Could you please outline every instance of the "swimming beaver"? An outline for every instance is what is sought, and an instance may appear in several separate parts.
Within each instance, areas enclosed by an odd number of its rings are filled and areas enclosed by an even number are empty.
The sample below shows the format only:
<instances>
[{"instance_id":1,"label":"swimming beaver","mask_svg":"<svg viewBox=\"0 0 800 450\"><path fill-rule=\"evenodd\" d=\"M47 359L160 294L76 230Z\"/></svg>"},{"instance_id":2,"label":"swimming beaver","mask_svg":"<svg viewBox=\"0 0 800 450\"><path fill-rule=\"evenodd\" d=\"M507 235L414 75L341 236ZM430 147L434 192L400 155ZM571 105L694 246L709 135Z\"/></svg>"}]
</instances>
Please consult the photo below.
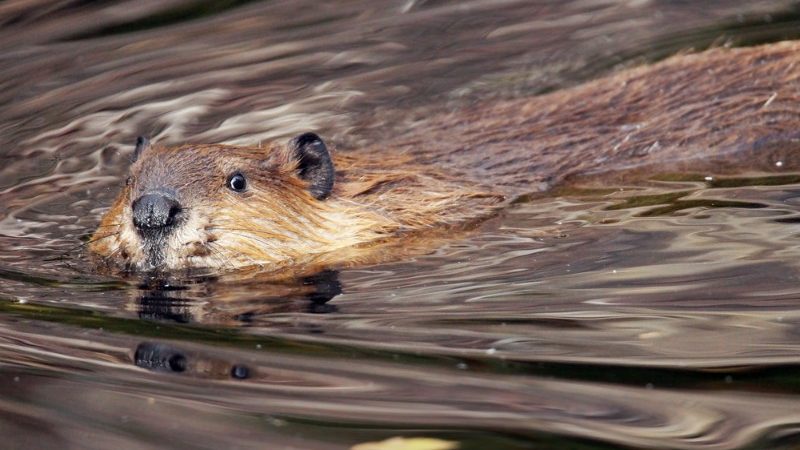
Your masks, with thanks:
<instances>
[{"instance_id":1,"label":"swimming beaver","mask_svg":"<svg viewBox=\"0 0 800 450\"><path fill-rule=\"evenodd\" d=\"M461 222L470 217L486 215L491 207L502 201L502 196L464 185L455 179L414 163L409 157L380 155L339 156L335 162L322 140L314 133L305 133L286 145L273 145L267 148L218 145L190 145L178 147L151 147L146 139L140 138L134 153L134 162L124 189L103 219L90 244L91 251L133 270L215 267L226 268L254 265L280 266L288 264L336 262L346 254L334 252L372 242L410 230Z\"/></svg>"},{"instance_id":2,"label":"swimming beaver","mask_svg":"<svg viewBox=\"0 0 800 450\"><path fill-rule=\"evenodd\" d=\"M128 182L93 236L89 249L106 261L131 270L176 269L197 267L228 268L256 265L275 267L315 263L328 264L372 260L363 250L407 232L452 225L483 218L521 194L544 190L566 179L625 170L723 170L748 165L748 169L781 161L784 169L793 163L800 130L798 103L800 43L788 42L744 49L716 49L697 54L676 56L655 65L625 71L575 88L538 97L476 105L457 112L428 119L408 136L388 145L332 154L319 136L308 132L285 144L271 144L264 148L217 145L151 146L146 139L138 140Z\"/></svg>"}]
</instances>

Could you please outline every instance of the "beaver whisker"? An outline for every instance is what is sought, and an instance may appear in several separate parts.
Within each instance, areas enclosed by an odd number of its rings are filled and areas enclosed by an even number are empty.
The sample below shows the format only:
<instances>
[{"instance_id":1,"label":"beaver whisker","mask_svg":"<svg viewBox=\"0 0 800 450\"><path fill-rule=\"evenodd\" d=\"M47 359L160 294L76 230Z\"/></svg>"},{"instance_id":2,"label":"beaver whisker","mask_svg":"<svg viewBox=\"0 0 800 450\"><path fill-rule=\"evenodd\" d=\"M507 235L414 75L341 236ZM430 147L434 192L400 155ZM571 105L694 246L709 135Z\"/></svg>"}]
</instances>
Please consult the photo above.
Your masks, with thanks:
<instances>
[{"instance_id":1,"label":"beaver whisker","mask_svg":"<svg viewBox=\"0 0 800 450\"><path fill-rule=\"evenodd\" d=\"M97 229L111 227L119 227L123 224L101 224L103 225L98 225Z\"/></svg>"},{"instance_id":2,"label":"beaver whisker","mask_svg":"<svg viewBox=\"0 0 800 450\"><path fill-rule=\"evenodd\" d=\"M233 270L236 266L231 262L230 258L226 257L212 242L208 242L205 246L207 253L201 257L211 259L216 262L216 267L222 267L226 266L232 268ZM191 256L186 260L190 261Z\"/></svg>"},{"instance_id":3,"label":"beaver whisker","mask_svg":"<svg viewBox=\"0 0 800 450\"><path fill-rule=\"evenodd\" d=\"M119 236L121 232L117 231L109 234L106 234L102 236L96 237L80 244L72 249L72 251L73 251L78 248L92 244L104 239L111 237L115 237Z\"/></svg>"},{"instance_id":4,"label":"beaver whisker","mask_svg":"<svg viewBox=\"0 0 800 450\"><path fill-rule=\"evenodd\" d=\"M117 245L115 249L113 250L107 255L103 257L102 258L103 263L108 263L110 259L111 259L115 256L122 250L122 246L121 245Z\"/></svg>"},{"instance_id":5,"label":"beaver whisker","mask_svg":"<svg viewBox=\"0 0 800 450\"><path fill-rule=\"evenodd\" d=\"M264 237L273 238L277 239L281 237L286 237L285 235L269 231L270 230L255 228L241 228L219 227L208 228L210 232L224 231L241 232L250 233Z\"/></svg>"},{"instance_id":6,"label":"beaver whisker","mask_svg":"<svg viewBox=\"0 0 800 450\"><path fill-rule=\"evenodd\" d=\"M254 234L247 234L235 231L236 230L224 230L235 236L238 236L247 239L246 241L236 241L256 248L250 241L254 241L259 243L269 248L274 247L277 242L271 242Z\"/></svg>"},{"instance_id":7,"label":"beaver whisker","mask_svg":"<svg viewBox=\"0 0 800 450\"><path fill-rule=\"evenodd\" d=\"M221 251L217 249L218 245L213 243L209 243L209 247L211 251L208 256L214 257L215 260L218 261L222 260L223 264L227 264L232 270L236 266L231 262L230 258L226 257ZM246 257L246 255L240 255ZM251 261L253 260L248 257Z\"/></svg>"},{"instance_id":8,"label":"beaver whisker","mask_svg":"<svg viewBox=\"0 0 800 450\"><path fill-rule=\"evenodd\" d=\"M234 256L238 258L245 258L258 265L263 265L266 261L270 264L275 264L287 261L299 256L286 252L285 248L285 244L273 241L271 242L252 235L231 232L230 234L235 240L232 242L226 242L225 245L226 250L225 254ZM268 251L269 259L262 259L260 263L253 259L250 255L259 255L264 254L265 250ZM317 253L315 252L307 251L303 253ZM241 239L235 239L238 235Z\"/></svg>"},{"instance_id":9,"label":"beaver whisker","mask_svg":"<svg viewBox=\"0 0 800 450\"><path fill-rule=\"evenodd\" d=\"M299 230L294 229L290 230L288 229L281 233L277 233L269 229L234 228L222 227L215 227L213 232L234 232L245 233L254 237L258 237L262 239L268 239L274 242L290 242L299 239L303 239L308 241L327 242L308 233L303 233Z\"/></svg>"},{"instance_id":10,"label":"beaver whisker","mask_svg":"<svg viewBox=\"0 0 800 450\"><path fill-rule=\"evenodd\" d=\"M233 268L235 267L228 257L227 257L220 252L219 251L215 252L211 252L209 256L218 264L223 267Z\"/></svg>"},{"instance_id":11,"label":"beaver whisker","mask_svg":"<svg viewBox=\"0 0 800 450\"><path fill-rule=\"evenodd\" d=\"M109 237L118 236L119 232L114 233L102 236L86 241L74 246L67 249L61 254L61 257L67 257L71 253L75 252L77 250L87 246L101 240Z\"/></svg>"},{"instance_id":12,"label":"beaver whisker","mask_svg":"<svg viewBox=\"0 0 800 450\"><path fill-rule=\"evenodd\" d=\"M185 257L188 266L193 259L193 258L200 259L209 259L215 262L216 265L221 267L225 265L225 261L218 257L215 253L214 249L209 246L206 246L206 253L202 255L189 255Z\"/></svg>"}]
</instances>

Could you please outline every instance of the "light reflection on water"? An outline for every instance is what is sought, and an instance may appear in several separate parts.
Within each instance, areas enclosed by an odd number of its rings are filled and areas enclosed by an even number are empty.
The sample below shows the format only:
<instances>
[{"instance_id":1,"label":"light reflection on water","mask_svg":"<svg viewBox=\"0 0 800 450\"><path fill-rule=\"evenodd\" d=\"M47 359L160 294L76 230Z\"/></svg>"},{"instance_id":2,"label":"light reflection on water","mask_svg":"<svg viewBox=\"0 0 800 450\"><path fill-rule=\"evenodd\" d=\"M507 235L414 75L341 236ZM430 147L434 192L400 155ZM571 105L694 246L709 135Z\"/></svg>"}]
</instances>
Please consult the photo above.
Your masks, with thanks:
<instances>
[{"instance_id":1,"label":"light reflection on water","mask_svg":"<svg viewBox=\"0 0 800 450\"><path fill-rule=\"evenodd\" d=\"M800 185L720 189L660 183L657 187L541 200L518 205L468 238L407 262L326 273L300 281L249 286L241 290L223 280L207 280L155 290L120 284L104 285L83 279L47 288L30 280L6 281L3 292L27 303L5 303L0 338L6 378L17 377L26 389L7 394L15 399L10 411L28 414L33 405L47 413L44 420L69 442L78 430L105 428L118 419L107 439L173 433L166 423L202 434L173 436L191 441L213 430L246 446L259 440L324 449L332 440L313 436L316 428L340 430L338 445L406 433L442 436L470 443L507 441L509 447L531 439L549 442L551 434L643 447L734 448L777 435L797 425L795 369L800 368L798 333L795 228L784 220L798 213L793 202ZM635 217L659 206L611 210L623 197L669 189L697 197L759 201L765 208L696 208L663 216ZM82 412L66 422L64 410ZM104 407L116 412L105 418Z\"/></svg>"},{"instance_id":2,"label":"light reflection on water","mask_svg":"<svg viewBox=\"0 0 800 450\"><path fill-rule=\"evenodd\" d=\"M180 10L182 2L73 5L52 11L31 0L1 7L0 146L0 434L18 448L265 448L339 448L398 435L424 435L462 442L462 448L597 448L618 447L698 448L787 447L798 444L798 323L798 179L776 177L704 182L703 176L599 190L565 190L550 197L520 202L464 237L400 262L268 282L212 274L176 280L112 279L94 273L82 258L80 240L92 230L126 168L129 143L143 132L165 142L198 141L254 142L314 128L346 146L391 135L433 109L453 109L478 97L529 95L573 84L623 65L727 38L751 41L780 38L791 22L779 13L789 2L602 2L351 2L335 6L276 2L203 3L203 8ZM764 23L776 23L772 37L765 36ZM752 11L776 11L769 19Z\"/></svg>"}]
</instances>

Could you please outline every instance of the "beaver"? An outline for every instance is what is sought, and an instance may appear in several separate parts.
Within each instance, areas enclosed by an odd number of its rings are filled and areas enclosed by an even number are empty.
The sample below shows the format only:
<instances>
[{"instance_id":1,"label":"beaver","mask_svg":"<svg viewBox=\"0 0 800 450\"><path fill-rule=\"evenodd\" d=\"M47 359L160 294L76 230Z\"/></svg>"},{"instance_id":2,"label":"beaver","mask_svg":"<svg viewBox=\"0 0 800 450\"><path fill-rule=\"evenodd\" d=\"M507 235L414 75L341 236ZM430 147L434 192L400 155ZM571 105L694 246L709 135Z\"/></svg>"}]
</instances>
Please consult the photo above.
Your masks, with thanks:
<instances>
[{"instance_id":1,"label":"beaver","mask_svg":"<svg viewBox=\"0 0 800 450\"><path fill-rule=\"evenodd\" d=\"M408 231L461 222L467 217L484 215L504 198L475 186L467 186L452 177L413 163L409 157L376 155L340 155L334 159L323 141L315 133L304 133L287 145L271 145L263 148L220 145L188 145L176 147L154 147L145 137L138 140L126 186L102 221L89 246L91 251L130 270L183 269L198 267L233 268L256 265L278 267L290 264L335 262L347 254L346 249L367 244Z\"/></svg>"},{"instance_id":2,"label":"beaver","mask_svg":"<svg viewBox=\"0 0 800 450\"><path fill-rule=\"evenodd\" d=\"M657 171L766 169L778 161L784 170L794 165L800 129L800 113L798 109L800 42L786 42L751 48L718 48L699 53L677 55L656 64L627 70L566 90L529 98L477 103L454 112L430 117L393 142L342 152L330 151L324 141L315 133L305 133L287 142L252 147L221 145L152 146L146 139L138 140L126 185L92 237L89 248L105 262L131 270L168 270L201 267L225 269L247 266L274 267L367 262L386 257L377 245L423 230L445 229L484 219L523 194L545 191L563 182L581 178Z\"/></svg>"}]
</instances>

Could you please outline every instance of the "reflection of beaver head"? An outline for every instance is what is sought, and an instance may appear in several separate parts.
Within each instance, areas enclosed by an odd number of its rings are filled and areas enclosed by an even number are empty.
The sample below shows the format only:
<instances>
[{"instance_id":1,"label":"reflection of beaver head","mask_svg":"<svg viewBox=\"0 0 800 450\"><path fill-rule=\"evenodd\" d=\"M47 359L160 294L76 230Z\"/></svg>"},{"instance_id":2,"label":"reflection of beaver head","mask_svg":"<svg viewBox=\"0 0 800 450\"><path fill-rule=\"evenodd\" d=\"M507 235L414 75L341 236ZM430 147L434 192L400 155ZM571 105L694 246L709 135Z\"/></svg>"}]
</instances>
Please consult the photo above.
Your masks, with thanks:
<instances>
[{"instance_id":1,"label":"reflection of beaver head","mask_svg":"<svg viewBox=\"0 0 800 450\"><path fill-rule=\"evenodd\" d=\"M223 379L230 378L242 380L249 378L254 375L253 370L246 365L229 361L211 356L207 356L196 352L187 352L172 346L155 342L143 342L138 344L134 352L133 361L136 366L153 371L162 372L184 373L197 377Z\"/></svg>"},{"instance_id":2,"label":"reflection of beaver head","mask_svg":"<svg viewBox=\"0 0 800 450\"><path fill-rule=\"evenodd\" d=\"M453 208L463 197L488 198L487 206L497 201L496 197L468 191L442 177L426 176L418 170L374 168L367 159L341 159L344 167L338 174L334 172L333 160L323 141L314 133L305 133L285 145L274 145L267 148L214 145L151 148L146 139L140 138L134 153L135 160L125 187L95 233L89 249L111 262L133 270L176 269L196 267L231 268L253 265L277 266L307 262L312 259L335 260L333 252L371 242L405 230L458 221L466 204ZM378 200L392 193L392 205L381 205ZM427 190L416 190L413 198L408 194L415 185L425 185Z\"/></svg>"},{"instance_id":3,"label":"reflection of beaver head","mask_svg":"<svg viewBox=\"0 0 800 450\"><path fill-rule=\"evenodd\" d=\"M269 315L287 313L305 313L320 314L337 312L337 306L328 302L342 293L342 286L338 278L338 272L327 270L308 276L275 280L270 272L263 274L265 279L254 277L241 277L239 272L221 277L162 278L147 276L137 290L129 291L134 294L128 307L142 319L184 323L192 322L214 325L237 326L262 320Z\"/></svg>"}]
</instances>

